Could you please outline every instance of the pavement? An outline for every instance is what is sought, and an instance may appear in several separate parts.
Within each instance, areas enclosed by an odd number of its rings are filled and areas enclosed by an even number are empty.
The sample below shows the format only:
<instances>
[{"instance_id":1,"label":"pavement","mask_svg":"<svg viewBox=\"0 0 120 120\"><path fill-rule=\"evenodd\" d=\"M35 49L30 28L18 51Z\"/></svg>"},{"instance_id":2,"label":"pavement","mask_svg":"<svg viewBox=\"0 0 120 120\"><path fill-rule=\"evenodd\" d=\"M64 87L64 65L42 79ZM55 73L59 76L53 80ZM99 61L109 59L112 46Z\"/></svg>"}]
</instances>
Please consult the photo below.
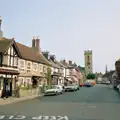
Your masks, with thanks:
<instances>
[{"instance_id":1,"label":"pavement","mask_svg":"<svg viewBox=\"0 0 120 120\"><path fill-rule=\"evenodd\" d=\"M28 100L37 98L38 97L42 97L44 95L42 94L38 95L35 95L23 97L18 98L12 97L2 99L1 97L0 101L0 105L4 105L16 103Z\"/></svg>"},{"instance_id":2,"label":"pavement","mask_svg":"<svg viewBox=\"0 0 120 120\"><path fill-rule=\"evenodd\" d=\"M15 120L13 119L38 120L120 120L120 93L114 90L111 86L112 85L95 85L97 86L86 88L80 88L80 90L76 92L67 92L62 95L54 96L37 97L37 98L19 102L5 105L4 106L0 106L0 119L8 120L10 119Z\"/></svg>"}]
</instances>

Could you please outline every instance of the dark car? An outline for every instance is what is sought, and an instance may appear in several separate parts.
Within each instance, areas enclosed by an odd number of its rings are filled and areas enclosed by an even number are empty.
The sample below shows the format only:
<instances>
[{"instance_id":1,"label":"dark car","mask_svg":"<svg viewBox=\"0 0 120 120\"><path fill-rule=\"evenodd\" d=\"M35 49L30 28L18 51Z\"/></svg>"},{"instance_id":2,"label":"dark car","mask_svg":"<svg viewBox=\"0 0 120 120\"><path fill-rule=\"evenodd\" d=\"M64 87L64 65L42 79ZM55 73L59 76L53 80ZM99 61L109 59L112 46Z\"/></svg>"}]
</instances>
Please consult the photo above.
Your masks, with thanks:
<instances>
[{"instance_id":1,"label":"dark car","mask_svg":"<svg viewBox=\"0 0 120 120\"><path fill-rule=\"evenodd\" d=\"M86 83L86 87L92 87L93 86L92 83L88 82Z\"/></svg>"}]
</instances>

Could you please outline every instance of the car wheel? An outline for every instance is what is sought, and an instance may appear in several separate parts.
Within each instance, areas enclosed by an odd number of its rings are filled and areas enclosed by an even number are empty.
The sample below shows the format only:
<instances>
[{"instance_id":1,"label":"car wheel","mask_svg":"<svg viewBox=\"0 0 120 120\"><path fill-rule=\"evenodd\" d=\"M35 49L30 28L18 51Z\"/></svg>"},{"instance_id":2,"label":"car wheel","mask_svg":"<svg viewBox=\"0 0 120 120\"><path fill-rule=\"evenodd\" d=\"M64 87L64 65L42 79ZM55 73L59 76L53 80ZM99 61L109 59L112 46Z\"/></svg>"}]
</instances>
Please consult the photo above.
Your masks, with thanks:
<instances>
[{"instance_id":1,"label":"car wheel","mask_svg":"<svg viewBox=\"0 0 120 120\"><path fill-rule=\"evenodd\" d=\"M57 97L58 93L58 92L56 92L55 94Z\"/></svg>"}]
</instances>

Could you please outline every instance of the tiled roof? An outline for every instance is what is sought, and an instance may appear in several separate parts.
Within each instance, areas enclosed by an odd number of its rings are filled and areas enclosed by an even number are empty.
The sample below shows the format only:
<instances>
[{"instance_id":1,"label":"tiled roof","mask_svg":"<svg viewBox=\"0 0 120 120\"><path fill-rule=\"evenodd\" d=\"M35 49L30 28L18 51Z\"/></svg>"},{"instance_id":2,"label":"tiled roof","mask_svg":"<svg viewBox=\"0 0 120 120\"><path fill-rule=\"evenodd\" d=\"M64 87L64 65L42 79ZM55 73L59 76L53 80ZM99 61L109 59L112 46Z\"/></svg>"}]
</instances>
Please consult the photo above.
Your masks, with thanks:
<instances>
[{"instance_id":1,"label":"tiled roof","mask_svg":"<svg viewBox=\"0 0 120 120\"><path fill-rule=\"evenodd\" d=\"M56 60L56 64L60 66L62 68L66 67L63 65L63 64Z\"/></svg>"},{"instance_id":2,"label":"tiled roof","mask_svg":"<svg viewBox=\"0 0 120 120\"><path fill-rule=\"evenodd\" d=\"M14 45L16 52L20 58L21 56L15 41L13 40L15 39L9 39L2 37L4 38L0 38L0 53L2 53L6 52L11 45Z\"/></svg>"},{"instance_id":3,"label":"tiled roof","mask_svg":"<svg viewBox=\"0 0 120 120\"><path fill-rule=\"evenodd\" d=\"M54 67L59 69L60 67L60 66L51 60L50 61L53 67Z\"/></svg>"},{"instance_id":4,"label":"tiled roof","mask_svg":"<svg viewBox=\"0 0 120 120\"><path fill-rule=\"evenodd\" d=\"M67 62L65 63L62 61L59 62L64 65L66 68L71 67Z\"/></svg>"},{"instance_id":5,"label":"tiled roof","mask_svg":"<svg viewBox=\"0 0 120 120\"><path fill-rule=\"evenodd\" d=\"M52 66L51 65L51 63L41 54L43 53L36 52L33 48L29 47L17 42L18 43L16 43L19 50L21 54L22 58L23 59L32 61L44 64Z\"/></svg>"},{"instance_id":6,"label":"tiled roof","mask_svg":"<svg viewBox=\"0 0 120 120\"><path fill-rule=\"evenodd\" d=\"M0 39L0 52L3 53L6 51L13 42L14 40L13 39L1 38Z\"/></svg>"}]
</instances>

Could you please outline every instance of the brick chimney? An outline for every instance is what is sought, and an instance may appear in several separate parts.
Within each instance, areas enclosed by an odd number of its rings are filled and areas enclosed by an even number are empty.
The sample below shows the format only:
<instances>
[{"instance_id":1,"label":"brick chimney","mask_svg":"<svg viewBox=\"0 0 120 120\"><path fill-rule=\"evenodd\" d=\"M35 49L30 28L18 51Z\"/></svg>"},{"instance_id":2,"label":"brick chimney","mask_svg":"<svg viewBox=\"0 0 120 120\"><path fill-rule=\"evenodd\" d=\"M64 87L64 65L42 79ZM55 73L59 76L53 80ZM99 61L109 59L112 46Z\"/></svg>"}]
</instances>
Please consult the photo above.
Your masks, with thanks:
<instances>
[{"instance_id":1,"label":"brick chimney","mask_svg":"<svg viewBox=\"0 0 120 120\"><path fill-rule=\"evenodd\" d=\"M65 66L66 64L66 60L64 58L63 63Z\"/></svg>"},{"instance_id":2,"label":"brick chimney","mask_svg":"<svg viewBox=\"0 0 120 120\"><path fill-rule=\"evenodd\" d=\"M72 61L70 59L69 61L69 65L72 65Z\"/></svg>"},{"instance_id":3,"label":"brick chimney","mask_svg":"<svg viewBox=\"0 0 120 120\"><path fill-rule=\"evenodd\" d=\"M56 62L56 58L55 55L50 55L50 59L54 62Z\"/></svg>"},{"instance_id":4,"label":"brick chimney","mask_svg":"<svg viewBox=\"0 0 120 120\"><path fill-rule=\"evenodd\" d=\"M49 57L49 52L47 50L46 52L42 52L42 53L47 60L51 59Z\"/></svg>"},{"instance_id":5,"label":"brick chimney","mask_svg":"<svg viewBox=\"0 0 120 120\"><path fill-rule=\"evenodd\" d=\"M33 37L32 42L32 47L36 52L40 52L40 40L38 36L35 40L35 37Z\"/></svg>"},{"instance_id":6,"label":"brick chimney","mask_svg":"<svg viewBox=\"0 0 120 120\"><path fill-rule=\"evenodd\" d=\"M38 36L36 40L35 41L36 45L36 49L39 53L40 51L40 40Z\"/></svg>"},{"instance_id":7,"label":"brick chimney","mask_svg":"<svg viewBox=\"0 0 120 120\"><path fill-rule=\"evenodd\" d=\"M32 42L32 47L34 48L36 46L35 43L35 37L33 37Z\"/></svg>"}]
</instances>

